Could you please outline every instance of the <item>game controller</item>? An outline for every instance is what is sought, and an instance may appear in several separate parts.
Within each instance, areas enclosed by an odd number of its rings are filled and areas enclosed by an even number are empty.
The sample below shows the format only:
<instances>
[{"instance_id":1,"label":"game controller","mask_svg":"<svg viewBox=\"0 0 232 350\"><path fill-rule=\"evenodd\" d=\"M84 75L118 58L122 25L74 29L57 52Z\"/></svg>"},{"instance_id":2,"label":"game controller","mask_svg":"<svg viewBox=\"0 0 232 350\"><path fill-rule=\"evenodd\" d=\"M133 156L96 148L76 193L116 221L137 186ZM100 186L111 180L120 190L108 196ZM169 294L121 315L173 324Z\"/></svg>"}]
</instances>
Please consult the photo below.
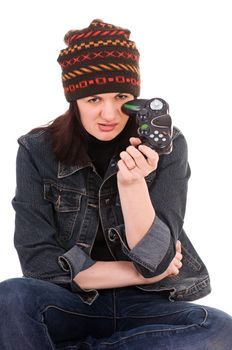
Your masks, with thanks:
<instances>
[{"instance_id":1,"label":"game controller","mask_svg":"<svg viewBox=\"0 0 232 350\"><path fill-rule=\"evenodd\" d=\"M172 139L173 133L172 120L169 114L169 106L167 102L160 98L155 98L151 99L137 99L129 101L122 105L122 111L126 114L131 117L135 117L138 124L138 135L142 142L147 145L154 149L158 154L167 154L171 153L172 149Z\"/></svg>"}]
</instances>

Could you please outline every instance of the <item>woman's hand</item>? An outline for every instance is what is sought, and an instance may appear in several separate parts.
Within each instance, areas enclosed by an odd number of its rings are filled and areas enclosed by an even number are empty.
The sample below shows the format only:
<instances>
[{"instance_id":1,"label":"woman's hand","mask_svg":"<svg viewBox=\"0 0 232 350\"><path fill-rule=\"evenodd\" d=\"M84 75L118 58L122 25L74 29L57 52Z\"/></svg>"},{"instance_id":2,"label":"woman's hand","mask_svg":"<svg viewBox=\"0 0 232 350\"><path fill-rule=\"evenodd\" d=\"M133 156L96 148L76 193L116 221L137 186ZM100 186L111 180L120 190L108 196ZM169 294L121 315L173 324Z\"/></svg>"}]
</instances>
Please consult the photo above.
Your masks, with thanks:
<instances>
[{"instance_id":1,"label":"woman's hand","mask_svg":"<svg viewBox=\"0 0 232 350\"><path fill-rule=\"evenodd\" d=\"M167 277L174 276L179 274L179 271L182 266L182 262L181 262L183 255L182 257L181 250L181 242L178 240L176 244L176 254L175 256L166 270L160 275L150 278L145 278L141 276L142 280L141 284L150 284L155 283L162 280Z\"/></svg>"},{"instance_id":2,"label":"woman's hand","mask_svg":"<svg viewBox=\"0 0 232 350\"><path fill-rule=\"evenodd\" d=\"M182 266L182 262L181 261L183 257L181 253L181 242L178 240L176 244L176 254L174 258L173 259L165 272L166 272L167 277L179 274L179 271Z\"/></svg>"},{"instance_id":3,"label":"woman's hand","mask_svg":"<svg viewBox=\"0 0 232 350\"><path fill-rule=\"evenodd\" d=\"M118 167L119 169L117 177L120 184L131 184L139 181L145 177L150 173L155 170L156 170L159 158L158 153L149 147L141 144L141 139L132 137L130 140L131 145L124 151L120 152L120 159L118 163Z\"/></svg>"}]
</instances>

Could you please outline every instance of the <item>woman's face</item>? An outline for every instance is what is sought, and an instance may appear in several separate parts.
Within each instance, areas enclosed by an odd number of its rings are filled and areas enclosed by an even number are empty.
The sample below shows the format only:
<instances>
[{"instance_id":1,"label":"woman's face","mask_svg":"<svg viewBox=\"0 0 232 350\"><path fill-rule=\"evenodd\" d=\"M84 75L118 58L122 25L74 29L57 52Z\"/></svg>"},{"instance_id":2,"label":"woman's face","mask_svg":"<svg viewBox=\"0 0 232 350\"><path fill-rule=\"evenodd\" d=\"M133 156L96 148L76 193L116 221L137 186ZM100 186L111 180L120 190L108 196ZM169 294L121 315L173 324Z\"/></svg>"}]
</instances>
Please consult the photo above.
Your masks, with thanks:
<instances>
[{"instance_id":1,"label":"woman's face","mask_svg":"<svg viewBox=\"0 0 232 350\"><path fill-rule=\"evenodd\" d=\"M121 111L121 106L126 102L130 100L134 99L133 95L126 93L106 93L102 94L99 94L83 98L77 100L77 105L79 110L80 116L81 121L83 126L87 132L96 138L103 141L108 141L114 139L124 128L127 122L129 117Z\"/></svg>"}]
</instances>

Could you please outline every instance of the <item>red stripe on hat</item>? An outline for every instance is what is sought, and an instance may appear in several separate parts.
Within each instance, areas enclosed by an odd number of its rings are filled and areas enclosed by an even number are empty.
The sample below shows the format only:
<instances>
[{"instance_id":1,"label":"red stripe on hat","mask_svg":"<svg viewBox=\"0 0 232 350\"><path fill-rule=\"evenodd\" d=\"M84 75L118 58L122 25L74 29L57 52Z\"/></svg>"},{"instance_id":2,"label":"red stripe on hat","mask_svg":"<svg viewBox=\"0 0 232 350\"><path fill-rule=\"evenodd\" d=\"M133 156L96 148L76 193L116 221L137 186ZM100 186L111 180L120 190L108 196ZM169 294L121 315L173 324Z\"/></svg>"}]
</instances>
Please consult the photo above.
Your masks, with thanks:
<instances>
[{"instance_id":1,"label":"red stripe on hat","mask_svg":"<svg viewBox=\"0 0 232 350\"><path fill-rule=\"evenodd\" d=\"M102 32L99 30L95 32L93 32L93 36L96 36Z\"/></svg>"},{"instance_id":2,"label":"red stripe on hat","mask_svg":"<svg viewBox=\"0 0 232 350\"><path fill-rule=\"evenodd\" d=\"M91 31L87 33L84 35L84 38L86 38L92 35L93 32Z\"/></svg>"},{"instance_id":3,"label":"red stripe on hat","mask_svg":"<svg viewBox=\"0 0 232 350\"><path fill-rule=\"evenodd\" d=\"M109 29L108 31L102 32L101 34L102 36L106 35L110 33Z\"/></svg>"},{"instance_id":4,"label":"red stripe on hat","mask_svg":"<svg viewBox=\"0 0 232 350\"><path fill-rule=\"evenodd\" d=\"M69 40L69 43L73 41L74 40L75 40L83 36L85 34L83 33L79 34L76 34L72 36Z\"/></svg>"}]
</instances>

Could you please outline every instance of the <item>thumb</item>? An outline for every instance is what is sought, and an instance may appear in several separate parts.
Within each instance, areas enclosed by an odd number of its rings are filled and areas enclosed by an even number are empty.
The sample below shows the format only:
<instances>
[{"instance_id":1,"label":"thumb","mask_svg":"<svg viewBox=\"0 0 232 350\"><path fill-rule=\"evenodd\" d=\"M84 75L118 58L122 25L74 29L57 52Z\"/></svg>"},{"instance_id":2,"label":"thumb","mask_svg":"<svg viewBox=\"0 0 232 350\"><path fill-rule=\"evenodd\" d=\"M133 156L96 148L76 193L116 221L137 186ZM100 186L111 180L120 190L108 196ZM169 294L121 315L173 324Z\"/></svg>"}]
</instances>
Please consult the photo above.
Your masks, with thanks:
<instances>
[{"instance_id":1,"label":"thumb","mask_svg":"<svg viewBox=\"0 0 232 350\"><path fill-rule=\"evenodd\" d=\"M140 139L135 137L131 137L129 140L132 146L136 146L135 147L139 145L140 143L141 145L141 140Z\"/></svg>"}]
</instances>

